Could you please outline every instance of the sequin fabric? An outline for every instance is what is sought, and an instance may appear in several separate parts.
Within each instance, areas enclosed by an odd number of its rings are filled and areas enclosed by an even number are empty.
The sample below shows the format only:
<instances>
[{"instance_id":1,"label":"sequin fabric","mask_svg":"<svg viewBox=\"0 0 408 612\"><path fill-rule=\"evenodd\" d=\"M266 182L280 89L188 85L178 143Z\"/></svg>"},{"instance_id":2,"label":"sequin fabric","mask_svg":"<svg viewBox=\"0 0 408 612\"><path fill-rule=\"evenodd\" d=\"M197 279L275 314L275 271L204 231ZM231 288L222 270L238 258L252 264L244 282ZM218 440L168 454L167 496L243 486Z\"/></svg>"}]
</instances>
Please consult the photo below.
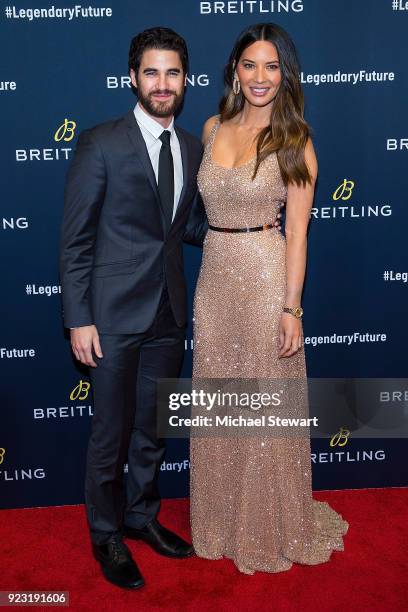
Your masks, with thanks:
<instances>
[{"instance_id":1,"label":"sequin fabric","mask_svg":"<svg viewBox=\"0 0 408 612\"><path fill-rule=\"evenodd\" d=\"M193 437L190 442L191 454L191 522L193 545L198 556L208 559L231 558L242 573L252 574L257 571L278 572L287 570L295 563L313 565L328 561L333 551L343 551L343 539L349 524L326 503L312 499L310 437L243 436L239 437ZM209 230L204 243L202 265L195 294L193 379L208 378L306 378L304 349L289 358L278 359L279 321L285 298L286 270L285 239L278 228L254 233L220 233ZM236 168L225 168L212 159L213 144L219 125L217 120L207 142L198 176L198 183L210 224L222 227L252 227L270 223L286 201L287 192L281 177L276 155L269 156L261 165L255 180L251 181L255 160Z\"/></svg>"}]
</instances>

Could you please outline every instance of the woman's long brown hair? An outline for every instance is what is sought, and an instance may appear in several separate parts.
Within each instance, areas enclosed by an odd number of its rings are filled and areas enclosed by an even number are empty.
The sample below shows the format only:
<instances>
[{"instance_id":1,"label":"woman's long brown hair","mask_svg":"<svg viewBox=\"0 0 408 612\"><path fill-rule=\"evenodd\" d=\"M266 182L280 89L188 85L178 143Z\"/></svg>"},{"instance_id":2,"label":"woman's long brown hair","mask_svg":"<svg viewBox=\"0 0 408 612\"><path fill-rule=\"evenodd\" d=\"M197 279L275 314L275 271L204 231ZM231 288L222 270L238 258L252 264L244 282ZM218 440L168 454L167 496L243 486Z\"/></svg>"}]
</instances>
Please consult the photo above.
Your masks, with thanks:
<instances>
[{"instance_id":1,"label":"woman's long brown hair","mask_svg":"<svg viewBox=\"0 0 408 612\"><path fill-rule=\"evenodd\" d=\"M236 96L232 88L235 69L245 49L255 42L263 40L271 42L277 48L281 73L281 83L272 105L270 125L261 130L257 138L257 152L255 168L251 179L255 178L261 162L272 153L276 152L282 178L285 184L292 183L299 185L304 185L311 182L311 177L305 161L304 151L310 132L309 127L304 118L304 98L299 76L300 70L299 62L294 44L285 30L276 24L272 23L264 23L251 26L241 33L235 44L224 72L225 91L220 104L220 119L221 123L236 116L244 108L245 98L241 90Z\"/></svg>"}]
</instances>

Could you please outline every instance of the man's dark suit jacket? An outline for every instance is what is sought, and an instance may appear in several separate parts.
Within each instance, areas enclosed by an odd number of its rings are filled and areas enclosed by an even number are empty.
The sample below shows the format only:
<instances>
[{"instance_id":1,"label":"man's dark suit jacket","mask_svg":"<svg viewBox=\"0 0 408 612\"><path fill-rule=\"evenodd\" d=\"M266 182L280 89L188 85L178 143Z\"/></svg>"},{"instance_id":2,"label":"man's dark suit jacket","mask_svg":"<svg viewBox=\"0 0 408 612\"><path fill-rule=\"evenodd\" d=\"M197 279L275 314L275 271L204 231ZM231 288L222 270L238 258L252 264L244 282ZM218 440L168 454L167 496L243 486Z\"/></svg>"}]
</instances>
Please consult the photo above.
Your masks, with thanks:
<instances>
[{"instance_id":1,"label":"man's dark suit jacket","mask_svg":"<svg viewBox=\"0 0 408 612\"><path fill-rule=\"evenodd\" d=\"M80 134L75 155L67 174L60 257L60 268L65 326L69 328L94 324L100 333L132 334L146 331L153 322L165 282L167 286L171 305L177 324L182 327L186 322L186 291L183 267L182 240L201 246L207 227L207 223L201 198L197 190L196 179L202 155L202 145L199 140L179 127L175 128L180 143L183 169L183 187L175 217L170 227L166 227L154 173L143 137L133 112L129 111L123 118L99 125Z\"/></svg>"}]
</instances>

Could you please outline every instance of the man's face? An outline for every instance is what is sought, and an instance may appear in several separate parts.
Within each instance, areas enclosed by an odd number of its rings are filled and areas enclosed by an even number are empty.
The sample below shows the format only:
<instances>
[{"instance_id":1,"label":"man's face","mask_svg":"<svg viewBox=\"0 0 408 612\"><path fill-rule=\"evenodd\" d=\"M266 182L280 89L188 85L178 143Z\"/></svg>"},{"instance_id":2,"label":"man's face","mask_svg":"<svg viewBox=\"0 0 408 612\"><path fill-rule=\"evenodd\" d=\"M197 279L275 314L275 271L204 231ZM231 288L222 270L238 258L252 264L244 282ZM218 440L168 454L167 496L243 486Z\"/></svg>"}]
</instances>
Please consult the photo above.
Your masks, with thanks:
<instances>
[{"instance_id":1,"label":"man's face","mask_svg":"<svg viewBox=\"0 0 408 612\"><path fill-rule=\"evenodd\" d=\"M170 50L148 49L143 53L138 74L136 75L133 69L130 72L132 84L137 90L140 103L149 114L155 117L163 118L172 116L181 104L184 96L185 79L179 54L175 51Z\"/></svg>"}]
</instances>

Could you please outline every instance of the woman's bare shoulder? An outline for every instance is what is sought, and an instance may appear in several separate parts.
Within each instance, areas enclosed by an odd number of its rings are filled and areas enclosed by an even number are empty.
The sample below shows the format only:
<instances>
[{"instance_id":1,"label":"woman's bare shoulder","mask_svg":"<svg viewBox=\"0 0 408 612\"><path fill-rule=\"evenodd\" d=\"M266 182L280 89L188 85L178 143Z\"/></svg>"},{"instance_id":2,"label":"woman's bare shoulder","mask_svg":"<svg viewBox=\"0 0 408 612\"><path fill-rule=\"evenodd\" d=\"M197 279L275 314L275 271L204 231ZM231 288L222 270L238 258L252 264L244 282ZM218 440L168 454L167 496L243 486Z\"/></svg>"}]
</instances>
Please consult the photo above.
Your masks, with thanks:
<instances>
[{"instance_id":1,"label":"woman's bare shoulder","mask_svg":"<svg viewBox=\"0 0 408 612\"><path fill-rule=\"evenodd\" d=\"M316 155L313 143L311 137L309 137L306 143L304 155L305 155L305 161L308 167L311 176L313 181L315 181L317 177L318 171L318 164Z\"/></svg>"},{"instance_id":2,"label":"woman's bare shoulder","mask_svg":"<svg viewBox=\"0 0 408 612\"><path fill-rule=\"evenodd\" d=\"M204 124L202 134L202 141L205 146L207 142L211 132L215 124L219 119L219 115L215 115L208 118Z\"/></svg>"}]
</instances>

